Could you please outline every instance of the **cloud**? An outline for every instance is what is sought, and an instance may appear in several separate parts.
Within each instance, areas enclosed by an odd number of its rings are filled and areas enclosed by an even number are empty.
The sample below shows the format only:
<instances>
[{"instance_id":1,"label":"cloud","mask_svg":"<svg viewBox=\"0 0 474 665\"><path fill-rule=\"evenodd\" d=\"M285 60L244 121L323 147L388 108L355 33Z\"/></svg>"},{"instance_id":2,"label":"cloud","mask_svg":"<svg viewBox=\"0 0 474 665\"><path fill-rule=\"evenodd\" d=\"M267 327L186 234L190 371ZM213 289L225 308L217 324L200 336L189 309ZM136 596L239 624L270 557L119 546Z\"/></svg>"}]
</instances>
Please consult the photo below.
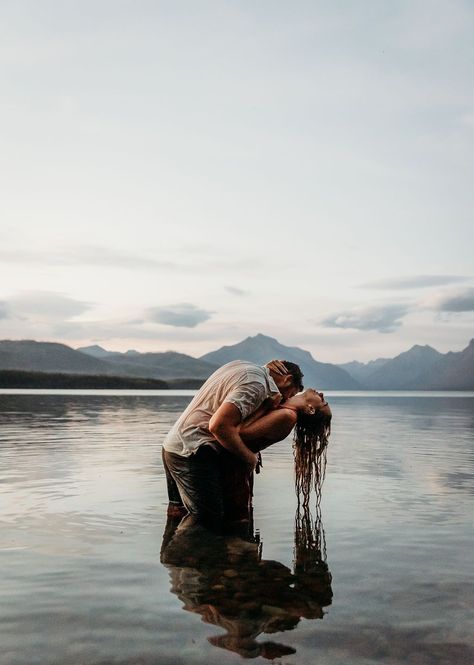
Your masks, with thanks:
<instances>
[{"instance_id":1,"label":"cloud","mask_svg":"<svg viewBox=\"0 0 474 665\"><path fill-rule=\"evenodd\" d=\"M474 311L474 288L471 287L466 289L455 292L440 294L435 296L425 303L431 308L441 312L465 312Z\"/></svg>"},{"instance_id":2,"label":"cloud","mask_svg":"<svg viewBox=\"0 0 474 665\"><path fill-rule=\"evenodd\" d=\"M148 311L149 319L154 322L177 327L182 327L193 328L202 323L210 319L212 312L200 309L189 303L182 303L168 306L150 308Z\"/></svg>"},{"instance_id":3,"label":"cloud","mask_svg":"<svg viewBox=\"0 0 474 665\"><path fill-rule=\"evenodd\" d=\"M74 340L85 340L89 343L91 341L95 343L106 342L112 339L136 339L150 340L159 339L156 328L152 329L142 325L138 321L135 325L133 322L119 319L109 319L111 320L65 321L58 321L51 326L49 334L55 338Z\"/></svg>"},{"instance_id":4,"label":"cloud","mask_svg":"<svg viewBox=\"0 0 474 665\"><path fill-rule=\"evenodd\" d=\"M184 343L188 346L197 343L212 344L216 339L216 347L224 342L235 343L236 339L236 329L235 325L218 324L200 329L183 327L179 328L158 327L152 322L115 318L117 319L97 320L57 321L49 324L41 330L41 337L45 339L72 340L79 345L98 343L106 346L113 340L126 340L131 345L140 346L139 340L156 342L155 350L170 348L177 343ZM11 334L18 338L22 337L37 338L38 334L38 327L27 322L20 328L12 329ZM238 333L242 339L248 333L245 329ZM204 349L202 353L215 349L210 347ZM189 354L189 349L184 351Z\"/></svg>"},{"instance_id":5,"label":"cloud","mask_svg":"<svg viewBox=\"0 0 474 665\"><path fill-rule=\"evenodd\" d=\"M0 252L0 259L5 262L16 263L41 264L68 266L76 265L110 267L129 269L176 269L180 267L175 263L154 258L132 254L118 250L100 246L89 245L81 247L52 251L4 250Z\"/></svg>"},{"instance_id":6,"label":"cloud","mask_svg":"<svg viewBox=\"0 0 474 665\"><path fill-rule=\"evenodd\" d=\"M252 270L260 265L257 257L234 258L235 256L222 256L208 255L189 250L185 252L180 250L175 260L162 260L159 255L159 251L154 252L149 248L147 254L137 254L122 250L99 245L83 245L59 248L55 250L0 249L0 260L6 263L55 266L88 266L137 270L165 270L194 272L197 270L206 272L220 270Z\"/></svg>"},{"instance_id":7,"label":"cloud","mask_svg":"<svg viewBox=\"0 0 474 665\"><path fill-rule=\"evenodd\" d=\"M66 320L81 314L91 308L92 304L87 302L76 300L62 293L43 291L28 291L20 294L9 301L9 306L14 314L18 316L31 315L41 318L56 320Z\"/></svg>"},{"instance_id":8,"label":"cloud","mask_svg":"<svg viewBox=\"0 0 474 665\"><path fill-rule=\"evenodd\" d=\"M0 319L5 319L9 318L9 311L8 304L5 302L0 302Z\"/></svg>"},{"instance_id":9,"label":"cloud","mask_svg":"<svg viewBox=\"0 0 474 665\"><path fill-rule=\"evenodd\" d=\"M411 306L403 303L396 303L385 305L377 305L360 309L341 312L333 315L322 321L322 325L326 327L363 330L374 330L383 333L387 333L392 332L402 325L401 319L410 311Z\"/></svg>"},{"instance_id":10,"label":"cloud","mask_svg":"<svg viewBox=\"0 0 474 665\"><path fill-rule=\"evenodd\" d=\"M438 286L465 281L470 278L465 276L445 275L415 275L413 276L378 280L359 285L360 288L377 289L409 289L424 288L434 286Z\"/></svg>"},{"instance_id":11,"label":"cloud","mask_svg":"<svg viewBox=\"0 0 474 665\"><path fill-rule=\"evenodd\" d=\"M233 286L225 286L225 290L229 293L233 295L240 296L248 295L248 291L246 291L240 288Z\"/></svg>"},{"instance_id":12,"label":"cloud","mask_svg":"<svg viewBox=\"0 0 474 665\"><path fill-rule=\"evenodd\" d=\"M79 264L110 267L116 267L130 269L167 269L179 267L175 263L139 255L131 254L118 250L96 246L85 246L78 249L77 253L71 253L70 258Z\"/></svg>"}]
</instances>

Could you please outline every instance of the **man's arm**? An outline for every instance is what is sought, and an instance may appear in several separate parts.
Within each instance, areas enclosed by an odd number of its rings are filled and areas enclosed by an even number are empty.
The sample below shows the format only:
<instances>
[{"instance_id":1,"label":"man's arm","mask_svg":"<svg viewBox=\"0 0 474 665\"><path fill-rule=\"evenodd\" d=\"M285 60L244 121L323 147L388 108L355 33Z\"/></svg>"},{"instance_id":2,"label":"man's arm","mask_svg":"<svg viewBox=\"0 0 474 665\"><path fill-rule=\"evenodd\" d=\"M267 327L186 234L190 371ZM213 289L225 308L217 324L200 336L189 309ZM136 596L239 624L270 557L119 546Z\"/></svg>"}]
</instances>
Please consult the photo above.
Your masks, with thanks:
<instances>
[{"instance_id":1,"label":"man's arm","mask_svg":"<svg viewBox=\"0 0 474 665\"><path fill-rule=\"evenodd\" d=\"M222 446L250 466L253 471L257 463L257 456L244 443L239 433L239 428L241 421L241 413L237 406L229 402L224 402L212 417L209 423L209 431Z\"/></svg>"},{"instance_id":2,"label":"man's arm","mask_svg":"<svg viewBox=\"0 0 474 665\"><path fill-rule=\"evenodd\" d=\"M278 393L272 397L266 398L260 406L250 415L243 420L240 424L240 432L244 428L246 428L252 423L261 418L277 407L281 401L282 397L280 393Z\"/></svg>"}]
</instances>

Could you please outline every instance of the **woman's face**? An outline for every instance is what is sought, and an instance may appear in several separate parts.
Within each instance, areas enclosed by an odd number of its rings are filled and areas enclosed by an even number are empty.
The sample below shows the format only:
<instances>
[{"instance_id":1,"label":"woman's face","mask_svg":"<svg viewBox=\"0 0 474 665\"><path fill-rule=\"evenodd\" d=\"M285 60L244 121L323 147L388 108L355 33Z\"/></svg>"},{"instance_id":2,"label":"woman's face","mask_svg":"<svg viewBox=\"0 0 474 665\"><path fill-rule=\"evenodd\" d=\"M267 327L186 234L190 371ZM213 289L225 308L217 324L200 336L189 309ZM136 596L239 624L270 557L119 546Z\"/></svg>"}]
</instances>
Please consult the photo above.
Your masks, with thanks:
<instances>
[{"instance_id":1,"label":"woman's face","mask_svg":"<svg viewBox=\"0 0 474 665\"><path fill-rule=\"evenodd\" d=\"M315 412L325 410L328 414L331 413L329 406L327 402L324 397L324 394L315 390L316 389L309 388L304 391L303 394L304 397L308 406L314 408Z\"/></svg>"}]
</instances>

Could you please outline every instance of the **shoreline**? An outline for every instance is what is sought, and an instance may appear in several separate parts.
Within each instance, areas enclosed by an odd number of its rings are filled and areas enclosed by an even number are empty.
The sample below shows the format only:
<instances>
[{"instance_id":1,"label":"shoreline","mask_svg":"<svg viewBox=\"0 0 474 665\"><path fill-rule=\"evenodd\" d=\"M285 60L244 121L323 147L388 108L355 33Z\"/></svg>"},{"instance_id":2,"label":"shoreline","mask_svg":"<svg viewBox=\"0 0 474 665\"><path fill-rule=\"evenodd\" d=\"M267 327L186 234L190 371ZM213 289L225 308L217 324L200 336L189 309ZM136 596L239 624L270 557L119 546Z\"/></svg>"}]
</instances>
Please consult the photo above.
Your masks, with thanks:
<instances>
[{"instance_id":1,"label":"shoreline","mask_svg":"<svg viewBox=\"0 0 474 665\"><path fill-rule=\"evenodd\" d=\"M171 387L164 389L109 388L7 388L0 386L0 395L44 395L59 396L63 395L90 396L147 396L151 397L162 396L195 396L197 389L190 388L179 388ZM397 390L372 391L368 390L349 391L345 390L325 390L324 393L326 397L339 399L348 398L409 398L413 397L420 398L474 398L474 390L417 391Z\"/></svg>"}]
</instances>

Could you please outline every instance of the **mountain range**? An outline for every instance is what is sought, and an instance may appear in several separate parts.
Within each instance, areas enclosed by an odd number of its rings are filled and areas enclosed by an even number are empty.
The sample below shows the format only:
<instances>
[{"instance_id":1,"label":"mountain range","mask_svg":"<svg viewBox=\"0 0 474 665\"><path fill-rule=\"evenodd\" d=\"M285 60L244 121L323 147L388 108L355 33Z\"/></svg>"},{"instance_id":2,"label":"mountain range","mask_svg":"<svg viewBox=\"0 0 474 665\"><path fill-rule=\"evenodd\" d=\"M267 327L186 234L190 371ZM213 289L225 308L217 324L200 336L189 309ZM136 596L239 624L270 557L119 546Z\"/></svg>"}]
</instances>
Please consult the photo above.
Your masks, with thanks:
<instances>
[{"instance_id":1,"label":"mountain range","mask_svg":"<svg viewBox=\"0 0 474 665\"><path fill-rule=\"evenodd\" d=\"M462 352L440 353L431 347L417 345L393 358L381 358L365 363L355 361L338 365L319 362L308 352L298 347L289 347L281 344L275 339L262 334L257 334L231 346L224 346L199 358L171 351L159 353L143 353L133 350L122 353L109 351L97 345L74 349L64 344L26 340L17 341L7 340L0 341L0 370L135 377L166 380L179 379L206 379L219 366L232 360L241 359L263 364L273 358L282 358L297 363L303 371L305 385L328 390L355 390L362 389L385 390L474 390L474 338Z\"/></svg>"},{"instance_id":2,"label":"mountain range","mask_svg":"<svg viewBox=\"0 0 474 665\"><path fill-rule=\"evenodd\" d=\"M365 389L380 390L474 390L474 339L471 340L467 347L459 352L449 352L444 355L428 345L422 346L416 345L392 359L378 359L365 364L356 362L343 364L339 366L349 372Z\"/></svg>"},{"instance_id":3,"label":"mountain range","mask_svg":"<svg viewBox=\"0 0 474 665\"><path fill-rule=\"evenodd\" d=\"M217 367L201 360L177 352L149 353L128 352L124 353L110 352L97 346L87 347L76 350L63 344L25 340L17 341L5 340L0 342L0 369L67 373L123 376L158 379L174 379L181 378L206 379Z\"/></svg>"}]
</instances>

